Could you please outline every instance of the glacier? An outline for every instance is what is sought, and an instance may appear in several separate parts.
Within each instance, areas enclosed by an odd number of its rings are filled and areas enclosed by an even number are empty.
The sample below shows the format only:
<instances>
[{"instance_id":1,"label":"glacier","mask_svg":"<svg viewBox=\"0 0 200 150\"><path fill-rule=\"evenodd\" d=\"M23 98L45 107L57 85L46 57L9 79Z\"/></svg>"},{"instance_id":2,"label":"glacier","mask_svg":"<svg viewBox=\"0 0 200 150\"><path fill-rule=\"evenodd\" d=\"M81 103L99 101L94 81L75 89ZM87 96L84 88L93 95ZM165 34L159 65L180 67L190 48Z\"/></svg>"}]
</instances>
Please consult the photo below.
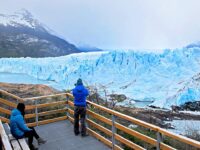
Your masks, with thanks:
<instances>
[{"instance_id":1,"label":"glacier","mask_svg":"<svg viewBox=\"0 0 200 150\"><path fill-rule=\"evenodd\" d=\"M72 89L77 79L82 78L86 86L95 86L100 92L104 88L109 92L107 93L125 94L132 105L134 105L133 101L148 101L152 102L151 105L162 108L169 108L173 105L180 105L190 101L200 101L200 47L196 44L191 46L172 50L168 49L162 51L162 53L144 52L129 50L121 50L111 51L93 52L74 54L59 57L37 58L0 58L0 72L17 73L23 73L38 79L56 82L60 85L60 89Z\"/></svg>"}]
</instances>

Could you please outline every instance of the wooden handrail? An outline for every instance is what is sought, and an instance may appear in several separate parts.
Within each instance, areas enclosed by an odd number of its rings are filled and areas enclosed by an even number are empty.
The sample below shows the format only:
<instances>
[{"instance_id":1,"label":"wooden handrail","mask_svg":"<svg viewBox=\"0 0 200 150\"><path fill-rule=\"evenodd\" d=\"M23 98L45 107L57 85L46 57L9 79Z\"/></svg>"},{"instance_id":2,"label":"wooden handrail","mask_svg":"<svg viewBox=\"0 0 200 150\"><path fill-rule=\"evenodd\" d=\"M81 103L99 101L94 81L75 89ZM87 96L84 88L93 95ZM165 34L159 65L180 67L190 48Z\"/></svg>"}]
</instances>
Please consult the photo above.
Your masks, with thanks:
<instances>
[{"instance_id":1,"label":"wooden handrail","mask_svg":"<svg viewBox=\"0 0 200 150\"><path fill-rule=\"evenodd\" d=\"M123 119L131 122L138 125L145 127L172 138L188 144L197 148L200 148L200 142L191 139L174 133L168 131L159 127L146 122L140 120L121 113L99 105L90 101L87 101L87 103L93 106L95 107L93 108L99 109L112 115ZM158 142L156 140L152 138L130 129L116 122L115 125L116 128L123 131L144 141L150 144L155 146ZM57 96L68 96L72 98L73 98L73 95L69 93L62 93L51 95L42 96L22 99L12 94L2 90L0 90L2 93L17 99L21 101L26 100L38 100L43 98L47 98ZM67 101L59 101L55 102L52 102L43 104L29 105L26 106L26 110L29 110L41 108L45 108L51 106L67 104ZM87 111L88 115L89 115L111 126L112 126L112 122L111 120L93 112L88 109ZM44 124L65 119L69 118L70 120L70 116L63 116L65 117L61 117L42 121L31 123L29 123L29 126L32 126ZM45 112L37 113L37 117L38 116L48 115L54 113L65 112L67 109L62 109L58 110L48 111ZM0 98L0 103L2 103L11 107L16 107L16 104ZM160 148L170 150L175 149L161 142L160 143ZM127 143L126 139L115 134L115 138L123 143L123 141ZM88 122L97 128L105 131L107 129L98 126L92 122L90 121L92 120L87 120ZM10 111L0 107L0 112L10 115ZM27 118L31 118L36 117L36 114L28 114L24 117ZM0 117L1 120L5 122L9 122L8 118ZM68 105L73 107L74 106L73 102L69 101L68 100ZM96 134L95 132L90 129L88 129L92 134ZM73 110L68 109L68 111L71 114L73 114ZM129 146L134 147L134 144L133 144L129 142ZM107 141L103 141L108 144L113 144ZM110 132L106 132L109 134L110 136Z\"/></svg>"},{"instance_id":2,"label":"wooden handrail","mask_svg":"<svg viewBox=\"0 0 200 150\"><path fill-rule=\"evenodd\" d=\"M9 119L8 119L4 117L0 116L0 120L3 122L9 123L10 122Z\"/></svg>"},{"instance_id":3,"label":"wooden handrail","mask_svg":"<svg viewBox=\"0 0 200 150\"><path fill-rule=\"evenodd\" d=\"M88 101L86 102L92 105L96 107L95 108L101 109L102 110L108 113L116 116L131 122L135 124L140 125L147 128L151 129L155 131L159 131L158 130L159 127L156 126L143 121L129 116L116 111L110 109L103 106L97 104L90 101Z\"/></svg>"},{"instance_id":4,"label":"wooden handrail","mask_svg":"<svg viewBox=\"0 0 200 150\"><path fill-rule=\"evenodd\" d=\"M99 130L100 130L106 134L110 136L112 136L112 131L111 131L108 129L100 125L89 119L87 119L87 123L93 127L94 127Z\"/></svg>"},{"instance_id":5,"label":"wooden handrail","mask_svg":"<svg viewBox=\"0 0 200 150\"><path fill-rule=\"evenodd\" d=\"M166 130L159 127L145 122L123 114L119 112L109 109L103 106L101 106L97 104L90 101L86 101L90 104L96 107L97 108L102 110L106 112L114 115L121 118L132 122L138 125L140 125L144 127L149 128L153 130L161 133L172 138L180 141L184 143L186 143L195 147L200 148L200 142L196 141L186 137L176 134Z\"/></svg>"},{"instance_id":6,"label":"wooden handrail","mask_svg":"<svg viewBox=\"0 0 200 150\"><path fill-rule=\"evenodd\" d=\"M128 140L125 138L117 134L115 134L115 136L116 140L117 140L126 145L134 149L139 150L145 150L145 148L140 147L142 146L137 145L129 140Z\"/></svg>"},{"instance_id":7,"label":"wooden handrail","mask_svg":"<svg viewBox=\"0 0 200 150\"><path fill-rule=\"evenodd\" d=\"M2 113L6 113L4 114L10 115L11 113L11 111L3 108L1 106L0 108L0 112Z\"/></svg>"},{"instance_id":8,"label":"wooden handrail","mask_svg":"<svg viewBox=\"0 0 200 150\"><path fill-rule=\"evenodd\" d=\"M15 108L17 107L17 104L14 103L4 99L0 98L0 103L2 103L8 106Z\"/></svg>"},{"instance_id":9,"label":"wooden handrail","mask_svg":"<svg viewBox=\"0 0 200 150\"><path fill-rule=\"evenodd\" d=\"M41 104L37 104L37 108L45 108L46 107L58 105L65 104L68 102L64 101L55 101L57 102L53 102ZM17 107L17 104L14 103L4 99L0 98L0 103L2 103L8 106L15 108ZM36 108L36 105L26 105L26 110L32 110Z\"/></svg>"},{"instance_id":10,"label":"wooden handrail","mask_svg":"<svg viewBox=\"0 0 200 150\"><path fill-rule=\"evenodd\" d=\"M47 124L59 121L66 120L67 118L67 116L61 116L63 117L58 117L53 119L49 119L37 122L39 123L37 124L36 122L32 123L30 123L26 124L30 127L33 127L34 126Z\"/></svg>"},{"instance_id":11,"label":"wooden handrail","mask_svg":"<svg viewBox=\"0 0 200 150\"><path fill-rule=\"evenodd\" d=\"M196 141L186 137L176 134L166 130L159 127L145 122L123 114L119 112L109 109L103 106L101 106L97 104L90 101L87 101L87 103L92 105L99 109L104 111L110 114L112 114L116 116L129 121L141 126L152 129L153 130L161 133L172 138L180 141L184 143L186 143L195 147L200 148L200 142ZM161 143L161 147L165 149L171 149L173 148L163 143ZM73 107L74 106L73 102L70 102L69 100L68 104ZM111 125L111 121L104 122ZM151 144L155 145L155 142L151 143ZM90 113L92 112L88 111L89 115Z\"/></svg>"},{"instance_id":12,"label":"wooden handrail","mask_svg":"<svg viewBox=\"0 0 200 150\"><path fill-rule=\"evenodd\" d=\"M47 111L39 113L38 112L38 116L44 116L54 114L60 113L67 112L67 110L65 107L64 109L60 109ZM27 114L25 115L25 119L28 119L36 117L36 116L35 112L34 114Z\"/></svg>"},{"instance_id":13,"label":"wooden handrail","mask_svg":"<svg viewBox=\"0 0 200 150\"><path fill-rule=\"evenodd\" d=\"M200 148L200 142L194 140L180 135L170 132L164 129L160 128L159 131L161 133L167 136L180 141L184 143L186 143L193 146L197 148Z\"/></svg>"},{"instance_id":14,"label":"wooden handrail","mask_svg":"<svg viewBox=\"0 0 200 150\"><path fill-rule=\"evenodd\" d=\"M116 122L115 125L116 128L126 133L138 138L139 139L143 140L143 141L148 143L154 146L156 146L156 140L152 138L142 134L136 131L122 125ZM112 126L112 121L109 119L96 113L89 110L87 110L87 114L92 117L101 121L111 126ZM91 120L87 119L87 120L89 124L93 124L93 126L105 133L109 135L113 134L112 133L111 131L107 129L102 127L103 126L99 127L101 126L97 124L94 124ZM162 149L169 150L174 150L174 148L167 145L161 142L160 144ZM68 112L73 115L74 113L75 112L71 109L68 109ZM120 138L119 136L118 138Z\"/></svg>"},{"instance_id":15,"label":"wooden handrail","mask_svg":"<svg viewBox=\"0 0 200 150\"><path fill-rule=\"evenodd\" d=\"M0 89L0 93L2 93L6 95L16 99L20 102L24 102L23 99L15 95L8 92L4 90Z\"/></svg>"},{"instance_id":16,"label":"wooden handrail","mask_svg":"<svg viewBox=\"0 0 200 150\"><path fill-rule=\"evenodd\" d=\"M115 124L115 125L117 129L119 129L125 132L126 133L127 133L144 141L152 145L156 146L156 144L157 144L155 139L152 138L138 132L122 125L118 123Z\"/></svg>"},{"instance_id":17,"label":"wooden handrail","mask_svg":"<svg viewBox=\"0 0 200 150\"><path fill-rule=\"evenodd\" d=\"M112 121L109 119L94 112L93 111L87 110L87 114L90 116L92 116L92 117L101 121L111 126L112 126Z\"/></svg>"},{"instance_id":18,"label":"wooden handrail","mask_svg":"<svg viewBox=\"0 0 200 150\"><path fill-rule=\"evenodd\" d=\"M65 96L69 94L67 93L58 93L60 94L55 94L43 96L34 97L28 98L23 98L24 101L31 100L39 100L40 99L53 97L60 96Z\"/></svg>"},{"instance_id":19,"label":"wooden handrail","mask_svg":"<svg viewBox=\"0 0 200 150\"><path fill-rule=\"evenodd\" d=\"M99 134L91 129L89 128L87 128L87 131L90 132L88 133L92 135L101 141L105 144L109 146L110 147L112 147L112 142ZM122 148L117 145L116 145L114 149L115 150L124 150ZM68 117L71 122L74 122L74 118L73 118L69 116L70 117Z\"/></svg>"},{"instance_id":20,"label":"wooden handrail","mask_svg":"<svg viewBox=\"0 0 200 150\"><path fill-rule=\"evenodd\" d=\"M74 107L74 103L72 101L68 101L68 105L72 107Z\"/></svg>"},{"instance_id":21,"label":"wooden handrail","mask_svg":"<svg viewBox=\"0 0 200 150\"><path fill-rule=\"evenodd\" d=\"M36 107L39 108L45 108L50 106L54 106L68 103L65 101L57 101L55 102L46 103L42 104L32 105L28 105L26 106L26 110L32 110L36 108Z\"/></svg>"},{"instance_id":22,"label":"wooden handrail","mask_svg":"<svg viewBox=\"0 0 200 150\"><path fill-rule=\"evenodd\" d=\"M117 134L115 134L117 140L130 147L134 148L138 150L142 150L145 148L143 148L140 146L139 146L136 144L132 142L131 142L128 140ZM87 122L94 127L98 129L106 134L110 136L112 136L112 131L111 131L104 127L96 123L89 119L87 119Z\"/></svg>"},{"instance_id":23,"label":"wooden handrail","mask_svg":"<svg viewBox=\"0 0 200 150\"><path fill-rule=\"evenodd\" d=\"M135 137L137 137L137 138L142 140L154 146L156 146L156 144L157 144L155 139L152 138L138 132L122 125L116 122L115 125L116 128ZM112 125L112 121L111 120L100 115L89 110L87 110L87 112L88 114L96 119L97 119L111 126ZM165 143L160 143L163 149L167 149L172 150L173 148L164 144Z\"/></svg>"}]
</instances>

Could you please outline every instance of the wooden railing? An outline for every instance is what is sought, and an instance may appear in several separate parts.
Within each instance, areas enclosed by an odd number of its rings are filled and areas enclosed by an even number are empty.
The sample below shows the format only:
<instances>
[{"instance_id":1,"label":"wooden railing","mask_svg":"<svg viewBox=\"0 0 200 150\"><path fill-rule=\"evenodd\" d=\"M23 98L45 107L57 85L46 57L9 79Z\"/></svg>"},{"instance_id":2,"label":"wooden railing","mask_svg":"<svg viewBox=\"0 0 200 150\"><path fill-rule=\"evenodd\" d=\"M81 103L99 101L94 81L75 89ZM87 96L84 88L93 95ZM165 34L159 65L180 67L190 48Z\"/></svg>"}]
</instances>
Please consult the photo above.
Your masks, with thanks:
<instances>
[{"instance_id":1,"label":"wooden railing","mask_svg":"<svg viewBox=\"0 0 200 150\"><path fill-rule=\"evenodd\" d=\"M33 104L29 105L31 104L26 105L26 109L27 111L31 111L31 113L25 115L25 119L33 119L36 121L29 123L28 122L28 126L35 126L39 125L46 124L53 122L59 121L67 119L67 116L65 115L67 111L66 107L67 101L65 100L49 102L50 103L38 103L39 100L43 98L49 98L58 96L62 96L66 97L67 94L66 93L51 95L45 96L41 96L41 98L35 97L36 98L31 98L23 99L13 95L4 91L0 90L0 94L1 92L4 94L11 97L16 99L16 102L13 101L13 102L0 98L0 103L12 108L16 108L18 102L30 103L32 102ZM65 113L65 114L59 117L56 117L52 119L43 120L39 121L39 117L44 116L46 116L54 114L54 115L60 113ZM0 113L5 113L3 114L9 115L11 114L11 110L0 107ZM0 116L0 119L4 122L5 122L9 123L9 119L4 117ZM58 109L51 109L49 107L55 107L58 106L62 106L62 108ZM49 108L51 110L47 111L42 111L42 109L47 109ZM40 111L38 110L41 109Z\"/></svg>"},{"instance_id":2,"label":"wooden railing","mask_svg":"<svg viewBox=\"0 0 200 150\"><path fill-rule=\"evenodd\" d=\"M144 150L145 148L139 145L124 137L123 135L119 134L119 131L123 131L122 132L137 138L146 143L153 146L157 149L170 150L176 149L166 144L162 140L164 135L166 136L197 148L200 148L200 142L191 139L168 131L159 127L137 119L132 117L110 109L92 102L87 101L88 105L93 109L87 109L87 129L88 133L92 135L113 149L119 150L123 149L123 144L133 149L140 150ZM0 103L7 106L12 109L16 107L17 102L26 102L24 103L30 102L26 106L26 110L32 112L25 115L25 118L28 120L32 119L32 122L28 122L28 126L35 126L68 119L72 122L74 121L73 117L74 111L73 109L74 105L72 100L73 96L69 93L64 93L45 96L36 97L28 98L20 98L12 94L5 91L0 90L0 94L1 93L16 99L16 102L13 102L0 98ZM157 137L158 138L153 138L132 129L120 123L119 119L135 124L155 132ZM46 103L38 103L42 99L58 97L60 96L62 100L54 101ZM0 107L0 112L6 115L10 115L12 111L7 108ZM58 115L53 118L49 119L45 119L40 120L38 117L58 114L62 113L58 118ZM9 119L5 117L0 116L0 119L4 122L9 123ZM52 110L52 106L54 108L58 106L60 107ZM41 109L46 109L44 111ZM48 108L50 110L46 110Z\"/></svg>"}]
</instances>

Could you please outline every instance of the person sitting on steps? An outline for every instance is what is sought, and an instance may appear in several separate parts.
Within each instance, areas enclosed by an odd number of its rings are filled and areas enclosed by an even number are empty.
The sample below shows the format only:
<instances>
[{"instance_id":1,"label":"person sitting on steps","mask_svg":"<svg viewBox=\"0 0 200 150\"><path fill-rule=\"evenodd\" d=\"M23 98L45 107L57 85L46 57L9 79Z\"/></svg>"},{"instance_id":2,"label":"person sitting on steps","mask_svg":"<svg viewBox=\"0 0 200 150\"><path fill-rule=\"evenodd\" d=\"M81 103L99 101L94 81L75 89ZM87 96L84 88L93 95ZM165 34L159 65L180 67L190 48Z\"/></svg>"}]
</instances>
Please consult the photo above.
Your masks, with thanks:
<instances>
[{"instance_id":1,"label":"person sitting on steps","mask_svg":"<svg viewBox=\"0 0 200 150\"><path fill-rule=\"evenodd\" d=\"M25 104L23 103L18 103L17 108L13 110L12 111L10 119L10 125L11 133L16 139L20 139L26 137L28 137L28 143L30 150L37 150L32 143L33 143L33 137L35 137L37 139L38 143L38 145L46 143L47 142L43 139L39 137L39 136L33 127L27 127L27 126L24 119L25 113Z\"/></svg>"},{"instance_id":2,"label":"person sitting on steps","mask_svg":"<svg viewBox=\"0 0 200 150\"><path fill-rule=\"evenodd\" d=\"M76 86L72 91L74 98L74 134L77 135L80 133L79 130L79 117L80 115L81 123L81 135L84 136L82 137L87 136L86 131L85 119L86 117L86 98L89 94L88 90L85 88L83 84L81 79L78 79L76 84L74 85Z\"/></svg>"}]
</instances>

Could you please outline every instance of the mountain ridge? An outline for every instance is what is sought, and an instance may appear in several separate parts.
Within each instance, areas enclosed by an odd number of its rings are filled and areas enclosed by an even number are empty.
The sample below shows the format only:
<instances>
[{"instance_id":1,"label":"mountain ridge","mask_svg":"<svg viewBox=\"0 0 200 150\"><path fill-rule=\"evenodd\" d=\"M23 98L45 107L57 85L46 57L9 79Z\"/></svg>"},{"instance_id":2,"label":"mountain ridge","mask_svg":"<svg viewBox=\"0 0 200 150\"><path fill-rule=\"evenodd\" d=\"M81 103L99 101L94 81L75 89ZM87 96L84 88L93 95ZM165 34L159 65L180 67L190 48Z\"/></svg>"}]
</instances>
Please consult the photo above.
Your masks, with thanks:
<instances>
[{"instance_id":1,"label":"mountain ridge","mask_svg":"<svg viewBox=\"0 0 200 150\"><path fill-rule=\"evenodd\" d=\"M67 55L73 53L79 53L80 51L76 46L55 35L52 34L48 28L43 25L36 18L35 20L31 14L31 13L26 10L22 10L22 12L18 12L12 15L6 15L0 14L0 57L53 57Z\"/></svg>"}]
</instances>

